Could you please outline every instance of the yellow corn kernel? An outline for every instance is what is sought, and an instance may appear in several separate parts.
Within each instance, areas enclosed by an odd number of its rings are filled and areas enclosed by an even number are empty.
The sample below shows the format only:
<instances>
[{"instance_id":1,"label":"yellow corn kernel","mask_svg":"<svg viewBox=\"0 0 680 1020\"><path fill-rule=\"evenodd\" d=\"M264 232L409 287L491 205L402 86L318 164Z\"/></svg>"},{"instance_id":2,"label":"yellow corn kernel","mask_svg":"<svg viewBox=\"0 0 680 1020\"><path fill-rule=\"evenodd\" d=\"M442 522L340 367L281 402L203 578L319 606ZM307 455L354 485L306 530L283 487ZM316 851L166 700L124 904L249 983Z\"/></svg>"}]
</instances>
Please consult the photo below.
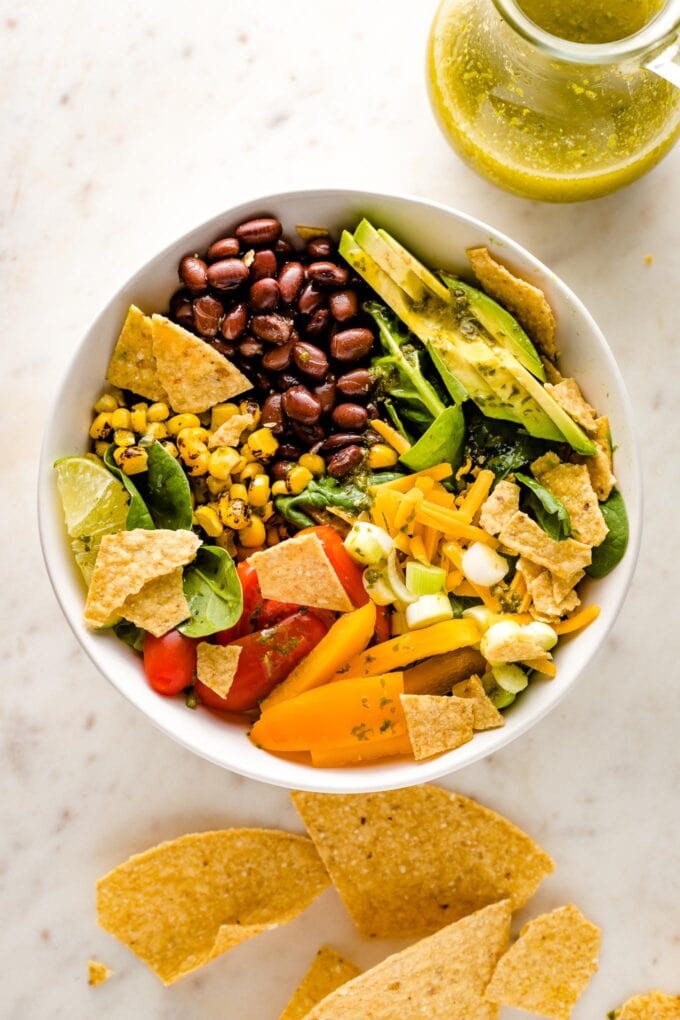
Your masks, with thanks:
<instances>
[{"instance_id":1,"label":"yellow corn kernel","mask_svg":"<svg viewBox=\"0 0 680 1020\"><path fill-rule=\"evenodd\" d=\"M288 473L285 480L285 484L290 492L296 495L302 492L312 480L313 476L310 470L300 465L295 465Z\"/></svg>"},{"instance_id":2,"label":"yellow corn kernel","mask_svg":"<svg viewBox=\"0 0 680 1020\"><path fill-rule=\"evenodd\" d=\"M215 538L215 544L227 551L232 558L236 556L237 550L235 540L235 533L229 530L224 530L220 535Z\"/></svg>"},{"instance_id":3,"label":"yellow corn kernel","mask_svg":"<svg viewBox=\"0 0 680 1020\"><path fill-rule=\"evenodd\" d=\"M216 510L210 506L204 505L198 507L194 514L195 523L204 530L209 537L216 538L222 534L224 527Z\"/></svg>"},{"instance_id":4,"label":"yellow corn kernel","mask_svg":"<svg viewBox=\"0 0 680 1020\"><path fill-rule=\"evenodd\" d=\"M243 459L245 465L258 462L256 456L251 448L246 441L241 445L240 449L240 453Z\"/></svg>"},{"instance_id":5,"label":"yellow corn kernel","mask_svg":"<svg viewBox=\"0 0 680 1020\"><path fill-rule=\"evenodd\" d=\"M132 445L122 449L122 454L118 463L127 476L139 474L147 470L148 462L148 456L147 452L143 447L136 445Z\"/></svg>"},{"instance_id":6,"label":"yellow corn kernel","mask_svg":"<svg viewBox=\"0 0 680 1020\"><path fill-rule=\"evenodd\" d=\"M270 495L270 482L267 474L262 474L252 478L248 491L248 499L251 505L260 508L266 505Z\"/></svg>"},{"instance_id":7,"label":"yellow corn kernel","mask_svg":"<svg viewBox=\"0 0 680 1020\"><path fill-rule=\"evenodd\" d=\"M185 461L186 470L188 475L193 478L199 477L207 474L209 469L209 454L206 448L197 452L193 458L189 461Z\"/></svg>"},{"instance_id":8,"label":"yellow corn kernel","mask_svg":"<svg viewBox=\"0 0 680 1020\"><path fill-rule=\"evenodd\" d=\"M94 405L94 411L98 413L103 412L114 412L119 406L118 401L114 395L110 393L104 393L99 398Z\"/></svg>"},{"instance_id":9,"label":"yellow corn kernel","mask_svg":"<svg viewBox=\"0 0 680 1020\"><path fill-rule=\"evenodd\" d=\"M265 526L259 517L253 516L248 526L239 532L239 542L241 546L248 548L254 548L262 546L265 542L266 538L266 531Z\"/></svg>"},{"instance_id":10,"label":"yellow corn kernel","mask_svg":"<svg viewBox=\"0 0 680 1020\"><path fill-rule=\"evenodd\" d=\"M219 502L219 515L224 525L238 531L242 530L250 525L251 517L250 508L245 500L241 499L230 499L227 495L223 495Z\"/></svg>"},{"instance_id":11,"label":"yellow corn kernel","mask_svg":"<svg viewBox=\"0 0 680 1020\"><path fill-rule=\"evenodd\" d=\"M196 441L204 444L207 443L209 436L208 430L200 426L196 427L186 427L180 430L176 435L176 441L179 447L186 443L191 443Z\"/></svg>"},{"instance_id":12,"label":"yellow corn kernel","mask_svg":"<svg viewBox=\"0 0 680 1020\"><path fill-rule=\"evenodd\" d=\"M231 403L215 405L211 410L211 416L210 425L211 431L215 431L239 412L238 405Z\"/></svg>"},{"instance_id":13,"label":"yellow corn kernel","mask_svg":"<svg viewBox=\"0 0 680 1020\"><path fill-rule=\"evenodd\" d=\"M167 427L168 431L171 435L176 436L185 428L199 428L201 425L200 420L197 415L190 413L181 413L173 416L167 419ZM153 408L149 408L148 418Z\"/></svg>"},{"instance_id":14,"label":"yellow corn kernel","mask_svg":"<svg viewBox=\"0 0 680 1020\"><path fill-rule=\"evenodd\" d=\"M289 494L289 490L285 480L275 480L271 488L272 495L276 496L287 495Z\"/></svg>"},{"instance_id":15,"label":"yellow corn kernel","mask_svg":"<svg viewBox=\"0 0 680 1020\"><path fill-rule=\"evenodd\" d=\"M124 428L119 428L114 431L114 436L113 436L115 444L120 447L128 447L135 444L135 435L131 430Z\"/></svg>"},{"instance_id":16,"label":"yellow corn kernel","mask_svg":"<svg viewBox=\"0 0 680 1020\"><path fill-rule=\"evenodd\" d=\"M107 412L100 412L94 419L90 427L89 435L92 439L99 440L108 439L112 436L113 428L111 418L111 413Z\"/></svg>"},{"instance_id":17,"label":"yellow corn kernel","mask_svg":"<svg viewBox=\"0 0 680 1020\"><path fill-rule=\"evenodd\" d=\"M148 423L144 437L145 439L161 441L168 438L168 430L165 423L157 422Z\"/></svg>"},{"instance_id":18,"label":"yellow corn kernel","mask_svg":"<svg viewBox=\"0 0 680 1020\"><path fill-rule=\"evenodd\" d=\"M99 458L103 458L110 445L108 441L96 441L94 445L94 449L96 454Z\"/></svg>"},{"instance_id":19,"label":"yellow corn kernel","mask_svg":"<svg viewBox=\"0 0 680 1020\"><path fill-rule=\"evenodd\" d=\"M140 409L130 411L130 426L137 434L145 434L147 427L147 415L145 409Z\"/></svg>"},{"instance_id":20,"label":"yellow corn kernel","mask_svg":"<svg viewBox=\"0 0 680 1020\"><path fill-rule=\"evenodd\" d=\"M225 479L218 478L211 475L207 475L206 482L209 493L213 496L218 496L227 491L232 483L230 475Z\"/></svg>"},{"instance_id":21,"label":"yellow corn kernel","mask_svg":"<svg viewBox=\"0 0 680 1020\"><path fill-rule=\"evenodd\" d=\"M211 452L209 470L211 475L216 478L222 480L228 480L232 474L236 474L238 469L242 466L243 459L237 451L230 447L223 446L217 448Z\"/></svg>"},{"instance_id":22,"label":"yellow corn kernel","mask_svg":"<svg viewBox=\"0 0 680 1020\"><path fill-rule=\"evenodd\" d=\"M250 414L253 420L251 428L256 428L261 418L261 410L258 404L253 400L245 400L240 402L239 407L239 413L243 415Z\"/></svg>"},{"instance_id":23,"label":"yellow corn kernel","mask_svg":"<svg viewBox=\"0 0 680 1020\"><path fill-rule=\"evenodd\" d=\"M371 447L368 453L367 462L368 469L374 470L391 467L397 464L398 458L398 454L392 447L382 443L378 443Z\"/></svg>"},{"instance_id":24,"label":"yellow corn kernel","mask_svg":"<svg viewBox=\"0 0 680 1020\"><path fill-rule=\"evenodd\" d=\"M264 474L265 470L264 466L260 463L256 461L253 461L246 464L240 472L240 477L241 481L246 481L248 480Z\"/></svg>"},{"instance_id":25,"label":"yellow corn kernel","mask_svg":"<svg viewBox=\"0 0 680 1020\"><path fill-rule=\"evenodd\" d=\"M176 445L171 440L167 440L160 443L163 447L173 458L177 459L179 455L179 452Z\"/></svg>"},{"instance_id":26,"label":"yellow corn kernel","mask_svg":"<svg viewBox=\"0 0 680 1020\"><path fill-rule=\"evenodd\" d=\"M195 500L195 505L199 505L209 503L211 495L206 485L207 477L205 476L199 476L197 477L192 477L191 486Z\"/></svg>"},{"instance_id":27,"label":"yellow corn kernel","mask_svg":"<svg viewBox=\"0 0 680 1020\"><path fill-rule=\"evenodd\" d=\"M278 530L275 526L266 529L266 544L269 546L273 546L279 543L280 540Z\"/></svg>"},{"instance_id":28,"label":"yellow corn kernel","mask_svg":"<svg viewBox=\"0 0 680 1020\"><path fill-rule=\"evenodd\" d=\"M272 501L268 501L264 506L261 511L259 515L264 522L268 521L275 513L275 507Z\"/></svg>"},{"instance_id":29,"label":"yellow corn kernel","mask_svg":"<svg viewBox=\"0 0 680 1020\"><path fill-rule=\"evenodd\" d=\"M130 411L126 408L117 408L111 415L111 423L114 429L120 429L131 430L131 416Z\"/></svg>"},{"instance_id":30,"label":"yellow corn kernel","mask_svg":"<svg viewBox=\"0 0 680 1020\"><path fill-rule=\"evenodd\" d=\"M301 455L298 461L299 465L309 470L315 476L323 475L325 471L325 463L324 458L317 454L306 453Z\"/></svg>"},{"instance_id":31,"label":"yellow corn kernel","mask_svg":"<svg viewBox=\"0 0 680 1020\"><path fill-rule=\"evenodd\" d=\"M241 483L235 483L230 486L229 495L231 499L240 499L248 501L248 491L245 485Z\"/></svg>"},{"instance_id":32,"label":"yellow corn kernel","mask_svg":"<svg viewBox=\"0 0 680 1020\"><path fill-rule=\"evenodd\" d=\"M254 456L258 459L265 459L271 456L277 451L279 444L271 429L267 428L261 428L251 434L248 439L247 443Z\"/></svg>"},{"instance_id":33,"label":"yellow corn kernel","mask_svg":"<svg viewBox=\"0 0 680 1020\"><path fill-rule=\"evenodd\" d=\"M113 452L113 458L115 463L120 467L121 465L122 459L125 453L126 447L116 447Z\"/></svg>"},{"instance_id":34,"label":"yellow corn kernel","mask_svg":"<svg viewBox=\"0 0 680 1020\"><path fill-rule=\"evenodd\" d=\"M198 471L197 474L207 473L210 461L210 455L205 444L198 440L192 440L184 443L178 446L180 456L185 465L189 468L198 463L205 464L205 471Z\"/></svg>"},{"instance_id":35,"label":"yellow corn kernel","mask_svg":"<svg viewBox=\"0 0 680 1020\"><path fill-rule=\"evenodd\" d=\"M170 411L166 402L154 402L147 408L147 417L150 422L164 422L168 420L170 416ZM182 417L178 415L177 417Z\"/></svg>"}]
</instances>

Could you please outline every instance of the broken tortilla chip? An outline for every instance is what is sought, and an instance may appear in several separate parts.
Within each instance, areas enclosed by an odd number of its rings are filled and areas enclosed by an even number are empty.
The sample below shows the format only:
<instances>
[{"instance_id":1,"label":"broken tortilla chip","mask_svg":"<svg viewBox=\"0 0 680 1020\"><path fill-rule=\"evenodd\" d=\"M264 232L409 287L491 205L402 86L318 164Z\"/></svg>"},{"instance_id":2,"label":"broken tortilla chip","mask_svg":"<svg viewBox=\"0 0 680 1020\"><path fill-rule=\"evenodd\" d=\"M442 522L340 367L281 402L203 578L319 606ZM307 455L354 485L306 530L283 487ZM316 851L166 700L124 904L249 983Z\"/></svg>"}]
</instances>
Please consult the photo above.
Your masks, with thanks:
<instances>
[{"instance_id":1,"label":"broken tortilla chip","mask_svg":"<svg viewBox=\"0 0 680 1020\"><path fill-rule=\"evenodd\" d=\"M653 990L648 993L637 995L627 1000L622 1007L610 1014L616 1020L680 1020L680 996L674 996L668 995L658 990Z\"/></svg>"},{"instance_id":2,"label":"broken tortilla chip","mask_svg":"<svg viewBox=\"0 0 680 1020\"><path fill-rule=\"evenodd\" d=\"M312 1008L338 988L360 974L360 969L330 947L325 946L320 948L307 972L280 1016L278 1020L304 1020Z\"/></svg>"},{"instance_id":3,"label":"broken tortilla chip","mask_svg":"<svg viewBox=\"0 0 680 1020\"><path fill-rule=\"evenodd\" d=\"M499 1008L484 999L484 990L495 964L508 945L511 911L507 900L486 907L386 959L375 967L339 988L310 1011L305 1020L423 1020L498 1020Z\"/></svg>"},{"instance_id":4,"label":"broken tortilla chip","mask_svg":"<svg viewBox=\"0 0 680 1020\"><path fill-rule=\"evenodd\" d=\"M471 703L465 699L447 696L402 694L400 698L406 721L406 726L415 759L422 760L455 749L472 739L474 711Z\"/></svg>"},{"instance_id":5,"label":"broken tortilla chip","mask_svg":"<svg viewBox=\"0 0 680 1020\"><path fill-rule=\"evenodd\" d=\"M248 558L255 569L263 597L268 599L343 612L351 611L353 606L337 576L318 536L312 532L283 541L265 550L256 552Z\"/></svg>"},{"instance_id":6,"label":"broken tortilla chip","mask_svg":"<svg viewBox=\"0 0 680 1020\"><path fill-rule=\"evenodd\" d=\"M518 319L543 353L553 360L558 353L555 339L556 327L555 316L544 294L540 289L515 275L506 267L493 258L486 247L467 249L467 255L473 270L483 288L489 295L500 303Z\"/></svg>"},{"instance_id":7,"label":"broken tortilla chip","mask_svg":"<svg viewBox=\"0 0 680 1020\"><path fill-rule=\"evenodd\" d=\"M505 725L504 717L495 706L486 693L483 684L478 676L474 675L467 679L454 685L452 692L454 696L471 700L473 711L473 730L481 731Z\"/></svg>"},{"instance_id":8,"label":"broken tortilla chip","mask_svg":"<svg viewBox=\"0 0 680 1020\"><path fill-rule=\"evenodd\" d=\"M97 915L100 926L123 942L168 985L255 935L293 920L326 888L330 881L313 845L307 838L280 831L249 829L237 829L189 834L135 855L97 882Z\"/></svg>"},{"instance_id":9,"label":"broken tortilla chip","mask_svg":"<svg viewBox=\"0 0 680 1020\"><path fill-rule=\"evenodd\" d=\"M334 795L294 792L291 796L357 928L366 937L409 937L431 932L491 903L508 898L514 910L524 905L554 866L550 857L526 835L502 817L467 798L428 784L406 789L370 794Z\"/></svg>"},{"instance_id":10,"label":"broken tortilla chip","mask_svg":"<svg viewBox=\"0 0 680 1020\"><path fill-rule=\"evenodd\" d=\"M481 510L479 524L488 534L497 535L519 509L520 489L515 483L502 479L495 487L493 491L483 504Z\"/></svg>"},{"instance_id":11,"label":"broken tortilla chip","mask_svg":"<svg viewBox=\"0 0 680 1020\"><path fill-rule=\"evenodd\" d=\"M237 669L241 651L240 646L228 645L224 646L205 642L200 642L197 647L197 659L196 674L198 680L222 698L226 698L232 685Z\"/></svg>"},{"instance_id":12,"label":"broken tortilla chip","mask_svg":"<svg viewBox=\"0 0 680 1020\"><path fill-rule=\"evenodd\" d=\"M153 401L164 401L168 399L167 394L160 380L153 351L151 319L143 314L135 305L131 305L111 357L106 376L107 380L113 385L132 392Z\"/></svg>"},{"instance_id":13,"label":"broken tortilla chip","mask_svg":"<svg viewBox=\"0 0 680 1020\"><path fill-rule=\"evenodd\" d=\"M585 459L585 463L588 469L592 485L600 501L604 502L608 498L616 484L616 480L613 470L613 462L609 421L607 417L601 417L596 420L595 425L594 441L596 446L596 453L592 456Z\"/></svg>"},{"instance_id":14,"label":"broken tortilla chip","mask_svg":"<svg viewBox=\"0 0 680 1020\"><path fill-rule=\"evenodd\" d=\"M499 536L500 543L514 554L523 556L535 563L545 567L558 576L568 578L591 563L591 550L589 546L569 538L559 542L553 540L525 513L518 511L505 526Z\"/></svg>"},{"instance_id":15,"label":"broken tortilla chip","mask_svg":"<svg viewBox=\"0 0 680 1020\"><path fill-rule=\"evenodd\" d=\"M523 556L519 556L517 563L517 570L524 578L532 603L529 608L532 615L547 622L554 622L580 604L580 598L572 588L584 576L584 572L580 571L566 579L559 578L548 570L537 565L528 560Z\"/></svg>"},{"instance_id":16,"label":"broken tortilla chip","mask_svg":"<svg viewBox=\"0 0 680 1020\"><path fill-rule=\"evenodd\" d=\"M493 1002L537 1013L551 1020L568 1020L573 1007L597 970L600 941L600 931L573 905L567 905L532 920L522 928L518 939L501 959L486 990L486 997Z\"/></svg>"},{"instance_id":17,"label":"broken tortilla chip","mask_svg":"<svg viewBox=\"0 0 680 1020\"><path fill-rule=\"evenodd\" d=\"M576 380L572 378L565 378L556 384L546 383L545 388L562 408L590 435L594 435L596 424L596 413L593 407L586 401Z\"/></svg>"},{"instance_id":18,"label":"broken tortilla chip","mask_svg":"<svg viewBox=\"0 0 680 1020\"><path fill-rule=\"evenodd\" d=\"M608 528L600 509L597 495L592 485L588 468L585 464L562 463L541 474L541 483L563 503L569 515L573 538L594 548L603 542L608 532Z\"/></svg>"},{"instance_id":19,"label":"broken tortilla chip","mask_svg":"<svg viewBox=\"0 0 680 1020\"><path fill-rule=\"evenodd\" d=\"M238 446L243 432L254 425L254 417L249 413L243 414L236 414L226 421L214 432L209 436L208 443L209 448L213 449L221 446L234 447Z\"/></svg>"},{"instance_id":20,"label":"broken tortilla chip","mask_svg":"<svg viewBox=\"0 0 680 1020\"><path fill-rule=\"evenodd\" d=\"M201 541L192 531L183 530L157 529L153 530L135 529L104 536L99 547L84 609L84 618L89 627L97 628L105 626L114 614L118 614L128 598L138 593L149 581L169 573L193 560Z\"/></svg>"},{"instance_id":21,"label":"broken tortilla chip","mask_svg":"<svg viewBox=\"0 0 680 1020\"><path fill-rule=\"evenodd\" d=\"M88 984L93 987L97 987L105 982L113 975L113 972L105 963L91 958L88 962Z\"/></svg>"},{"instance_id":22,"label":"broken tortilla chip","mask_svg":"<svg viewBox=\"0 0 680 1020\"><path fill-rule=\"evenodd\" d=\"M119 611L121 616L136 626L148 631L155 637L161 637L190 616L191 610L184 594L182 581L183 573L182 567L178 567L174 570L147 582L137 594L131 595L126 599Z\"/></svg>"},{"instance_id":23,"label":"broken tortilla chip","mask_svg":"<svg viewBox=\"0 0 680 1020\"><path fill-rule=\"evenodd\" d=\"M215 405L251 388L252 384L235 365L205 342L183 328L160 315L152 315L153 349L158 375L167 393L174 412L202 413Z\"/></svg>"}]
</instances>

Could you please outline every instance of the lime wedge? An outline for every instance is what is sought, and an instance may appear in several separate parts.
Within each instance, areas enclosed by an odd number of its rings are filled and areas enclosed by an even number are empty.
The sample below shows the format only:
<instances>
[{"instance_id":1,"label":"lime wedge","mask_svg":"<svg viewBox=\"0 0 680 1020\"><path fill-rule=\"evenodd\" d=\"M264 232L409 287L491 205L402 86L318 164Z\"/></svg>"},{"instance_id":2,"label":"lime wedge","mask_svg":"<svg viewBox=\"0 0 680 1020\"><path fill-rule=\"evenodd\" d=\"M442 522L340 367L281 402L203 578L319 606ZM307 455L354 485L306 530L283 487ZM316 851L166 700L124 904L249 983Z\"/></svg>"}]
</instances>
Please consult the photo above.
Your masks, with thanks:
<instances>
[{"instance_id":1,"label":"lime wedge","mask_svg":"<svg viewBox=\"0 0 680 1020\"><path fill-rule=\"evenodd\" d=\"M63 507L65 522L76 561L87 583L89 583L100 542L104 535L121 531L125 528L129 499L123 485L97 460L84 456L73 456L59 459L55 465L58 487Z\"/></svg>"}]
</instances>

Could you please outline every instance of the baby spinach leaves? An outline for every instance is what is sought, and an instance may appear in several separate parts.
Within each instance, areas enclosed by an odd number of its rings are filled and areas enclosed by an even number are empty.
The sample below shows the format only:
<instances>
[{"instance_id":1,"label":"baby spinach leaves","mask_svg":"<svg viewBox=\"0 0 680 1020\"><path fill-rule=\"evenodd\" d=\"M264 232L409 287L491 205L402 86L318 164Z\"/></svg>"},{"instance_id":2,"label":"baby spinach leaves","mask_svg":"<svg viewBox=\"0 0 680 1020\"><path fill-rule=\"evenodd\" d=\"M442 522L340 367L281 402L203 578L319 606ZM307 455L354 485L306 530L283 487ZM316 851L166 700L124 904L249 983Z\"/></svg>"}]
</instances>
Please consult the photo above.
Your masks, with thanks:
<instances>
[{"instance_id":1,"label":"baby spinach leaves","mask_svg":"<svg viewBox=\"0 0 680 1020\"><path fill-rule=\"evenodd\" d=\"M469 401L466 405L467 432L465 454L470 456L472 462L493 471L497 480L501 480L511 473L515 472L539 457L550 449L556 449L555 445L532 437L522 428L513 423L486 418Z\"/></svg>"},{"instance_id":2,"label":"baby spinach leaves","mask_svg":"<svg viewBox=\"0 0 680 1020\"><path fill-rule=\"evenodd\" d=\"M113 458L114 447L110 446L105 453L104 462L109 471L117 477L125 487L130 497L126 526L128 531L136 528L151 529L156 527L174 530L190 530L192 526L192 511L189 482L182 468L157 440L145 446L148 457L147 471L135 476L135 481L120 470Z\"/></svg>"},{"instance_id":3,"label":"baby spinach leaves","mask_svg":"<svg viewBox=\"0 0 680 1020\"><path fill-rule=\"evenodd\" d=\"M146 632L129 621L121 620L112 627L118 639L125 643L136 651L141 653L143 649L145 634Z\"/></svg>"},{"instance_id":4,"label":"baby spinach leaves","mask_svg":"<svg viewBox=\"0 0 680 1020\"><path fill-rule=\"evenodd\" d=\"M601 545L593 549L591 565L587 569L587 573L594 578L602 578L611 572L618 564L625 554L629 538L629 527L627 513L623 496L616 488L605 502L600 504L600 509L603 515L609 531Z\"/></svg>"},{"instance_id":5,"label":"baby spinach leaves","mask_svg":"<svg viewBox=\"0 0 680 1020\"><path fill-rule=\"evenodd\" d=\"M198 551L196 560L185 569L183 580L184 593L190 606L191 617L177 628L186 636L194 638L204 637L233 626L241 616L243 605L242 587L233 560L226 551L216 546L204 545Z\"/></svg>"},{"instance_id":6,"label":"baby spinach leaves","mask_svg":"<svg viewBox=\"0 0 680 1020\"><path fill-rule=\"evenodd\" d=\"M119 469L113 458L114 445L110 445L106 451L103 459L106 467L124 486L130 498L126 522L126 530L133 530L139 528L150 530L155 527L153 520L140 493L132 479Z\"/></svg>"},{"instance_id":7,"label":"baby spinach leaves","mask_svg":"<svg viewBox=\"0 0 680 1020\"><path fill-rule=\"evenodd\" d=\"M555 541L560 541L567 538L571 535L571 522L568 511L560 499L534 478L517 472L515 478L529 490L527 501L539 525Z\"/></svg>"}]
</instances>

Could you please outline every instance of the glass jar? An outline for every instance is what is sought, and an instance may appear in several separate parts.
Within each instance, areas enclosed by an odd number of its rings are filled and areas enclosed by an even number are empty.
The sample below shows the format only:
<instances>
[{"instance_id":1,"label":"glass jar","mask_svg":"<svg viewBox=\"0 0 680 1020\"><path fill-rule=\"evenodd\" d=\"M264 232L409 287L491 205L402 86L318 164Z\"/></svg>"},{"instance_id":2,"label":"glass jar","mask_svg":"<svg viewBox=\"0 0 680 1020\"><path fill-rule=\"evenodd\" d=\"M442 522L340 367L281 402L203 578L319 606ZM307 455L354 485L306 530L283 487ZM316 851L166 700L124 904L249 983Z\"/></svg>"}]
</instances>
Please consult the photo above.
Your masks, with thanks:
<instances>
[{"instance_id":1,"label":"glass jar","mask_svg":"<svg viewBox=\"0 0 680 1020\"><path fill-rule=\"evenodd\" d=\"M649 170L669 151L680 133L680 51L677 34L680 23L680 0L671 0L656 14L650 0L522 0L521 6L514 0L443 0L435 17L429 43L428 67L431 101L444 133L457 152L475 169L500 186L526 197L552 201L573 201L598 197L630 183ZM610 37L637 28L633 33L619 39ZM541 28L527 14L543 22Z\"/></svg>"}]
</instances>

